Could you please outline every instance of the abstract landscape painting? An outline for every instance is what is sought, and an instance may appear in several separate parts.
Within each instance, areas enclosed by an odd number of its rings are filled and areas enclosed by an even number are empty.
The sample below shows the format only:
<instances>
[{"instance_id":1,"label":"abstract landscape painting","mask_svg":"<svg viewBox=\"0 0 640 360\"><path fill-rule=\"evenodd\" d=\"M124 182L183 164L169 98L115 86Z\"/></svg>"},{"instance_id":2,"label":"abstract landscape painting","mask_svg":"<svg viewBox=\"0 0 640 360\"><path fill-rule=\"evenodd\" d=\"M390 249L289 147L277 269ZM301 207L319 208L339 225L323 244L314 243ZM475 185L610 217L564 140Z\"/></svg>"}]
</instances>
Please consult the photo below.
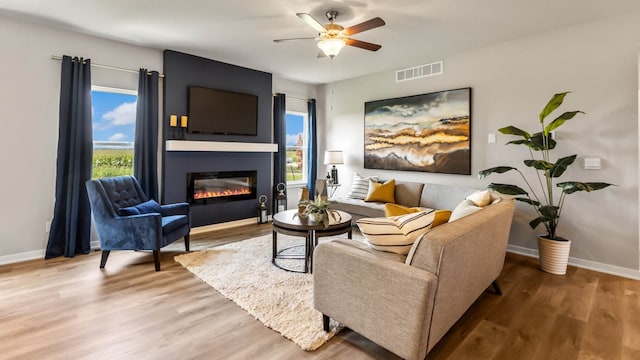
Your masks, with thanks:
<instances>
[{"instance_id":1,"label":"abstract landscape painting","mask_svg":"<svg viewBox=\"0 0 640 360\"><path fill-rule=\"evenodd\" d=\"M471 88L458 89L399 98L366 102L364 126L365 134L364 167L374 169L417 171L457 174L471 174L470 137L471 103Z\"/></svg>"}]
</instances>

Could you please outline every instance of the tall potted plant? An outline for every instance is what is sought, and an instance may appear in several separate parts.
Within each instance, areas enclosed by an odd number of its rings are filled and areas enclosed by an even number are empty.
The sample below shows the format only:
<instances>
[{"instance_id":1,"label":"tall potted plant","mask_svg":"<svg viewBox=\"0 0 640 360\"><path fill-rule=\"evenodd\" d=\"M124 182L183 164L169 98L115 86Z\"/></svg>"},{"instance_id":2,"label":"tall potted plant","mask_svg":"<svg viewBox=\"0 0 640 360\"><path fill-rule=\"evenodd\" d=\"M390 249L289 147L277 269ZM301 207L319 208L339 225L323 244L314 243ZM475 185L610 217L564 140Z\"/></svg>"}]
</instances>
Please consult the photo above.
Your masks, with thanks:
<instances>
[{"instance_id":1,"label":"tall potted plant","mask_svg":"<svg viewBox=\"0 0 640 360\"><path fill-rule=\"evenodd\" d=\"M581 111L567 111L546 124L545 119L561 105L568 92L563 92L553 96L541 112L539 116L540 131L532 134L513 126L509 126L499 129L500 133L516 136L518 139L510 141L506 144L526 146L531 158L524 160L524 165L535 170L538 179L530 182L519 169L509 166L499 166L479 171L479 178L481 179L493 173L505 173L511 171L515 171L519 173L527 187L528 191L516 185L496 183L489 184L488 188L503 194L514 196L515 199L530 205L535 209L537 216L528 223L534 229L543 224L547 233L538 236L538 245L540 257L540 265L542 270L553 274L564 275L566 270L571 242L557 234L557 228L561 217L566 195L581 191L589 192L606 188L612 184L600 182L581 182L575 181L555 182L575 160L577 155L572 155L559 158L553 162L551 154L557 143L552 137L552 132L559 127L579 114L585 114ZM561 190L558 197L554 192L557 187Z\"/></svg>"}]
</instances>

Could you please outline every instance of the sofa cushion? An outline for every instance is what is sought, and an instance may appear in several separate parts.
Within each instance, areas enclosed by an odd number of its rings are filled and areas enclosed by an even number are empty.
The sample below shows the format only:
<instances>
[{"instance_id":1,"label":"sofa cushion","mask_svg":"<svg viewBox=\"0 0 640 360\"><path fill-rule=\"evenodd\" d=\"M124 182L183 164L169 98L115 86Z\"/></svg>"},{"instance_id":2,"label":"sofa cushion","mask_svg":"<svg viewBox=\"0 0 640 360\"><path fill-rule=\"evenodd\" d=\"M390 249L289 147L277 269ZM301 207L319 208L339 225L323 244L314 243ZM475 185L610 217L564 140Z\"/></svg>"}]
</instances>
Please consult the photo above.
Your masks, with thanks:
<instances>
[{"instance_id":1,"label":"sofa cushion","mask_svg":"<svg viewBox=\"0 0 640 360\"><path fill-rule=\"evenodd\" d=\"M380 183L369 179L369 190L367 195L364 202L374 202L395 203L395 199L394 195L395 191L395 180L391 179L384 183Z\"/></svg>"},{"instance_id":2,"label":"sofa cushion","mask_svg":"<svg viewBox=\"0 0 640 360\"><path fill-rule=\"evenodd\" d=\"M415 240L430 228L435 215L435 210L429 208L428 210L394 217L372 218L365 218L357 220L357 224L366 240L366 243L376 250L396 253L405 255L408 254Z\"/></svg>"},{"instance_id":3,"label":"sofa cushion","mask_svg":"<svg viewBox=\"0 0 640 360\"><path fill-rule=\"evenodd\" d=\"M376 180L377 182L377 176L364 178L358 174L354 173L352 182L351 187L347 195L348 199L349 198L364 200L367 195L369 188L369 179Z\"/></svg>"},{"instance_id":4,"label":"sofa cushion","mask_svg":"<svg viewBox=\"0 0 640 360\"><path fill-rule=\"evenodd\" d=\"M397 204L391 203L386 203L384 206L385 213L385 217L399 216L426 210L425 208L417 207L409 207Z\"/></svg>"},{"instance_id":5,"label":"sofa cushion","mask_svg":"<svg viewBox=\"0 0 640 360\"><path fill-rule=\"evenodd\" d=\"M425 185L424 183L411 182L395 181L395 190L394 195L396 204L400 204L409 207L416 207L420 206L420 200L423 189Z\"/></svg>"},{"instance_id":6,"label":"sofa cushion","mask_svg":"<svg viewBox=\"0 0 640 360\"><path fill-rule=\"evenodd\" d=\"M145 202L143 202L134 206L127 207L118 209L118 215L123 216L127 216L144 214L153 213L162 213L162 207L154 200L152 199Z\"/></svg>"},{"instance_id":7,"label":"sofa cushion","mask_svg":"<svg viewBox=\"0 0 640 360\"><path fill-rule=\"evenodd\" d=\"M332 201L331 209L341 210L353 215L354 214L360 215L360 217L380 217L384 216L384 208L385 204L378 202L364 202L364 200L355 199L349 198L339 198Z\"/></svg>"}]
</instances>

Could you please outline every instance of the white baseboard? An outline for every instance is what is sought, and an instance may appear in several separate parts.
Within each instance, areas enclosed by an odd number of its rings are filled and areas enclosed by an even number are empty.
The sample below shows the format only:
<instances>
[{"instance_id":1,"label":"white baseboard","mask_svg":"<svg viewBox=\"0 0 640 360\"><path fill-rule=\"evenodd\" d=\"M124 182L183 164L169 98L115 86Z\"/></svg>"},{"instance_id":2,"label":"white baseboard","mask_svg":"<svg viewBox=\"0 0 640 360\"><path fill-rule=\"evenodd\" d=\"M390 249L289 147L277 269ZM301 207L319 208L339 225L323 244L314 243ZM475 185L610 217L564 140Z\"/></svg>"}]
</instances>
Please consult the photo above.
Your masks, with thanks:
<instances>
[{"instance_id":1,"label":"white baseboard","mask_svg":"<svg viewBox=\"0 0 640 360\"><path fill-rule=\"evenodd\" d=\"M640 280L640 270L635 270L607 264L576 258L570 257L568 264L574 266L586 269L609 274L619 276L636 280ZM535 258L539 258L538 250L523 247L514 245L508 245L507 251L513 253Z\"/></svg>"},{"instance_id":2,"label":"white baseboard","mask_svg":"<svg viewBox=\"0 0 640 360\"><path fill-rule=\"evenodd\" d=\"M45 249L37 250L20 253L0 256L0 265L15 263L25 261L37 259L43 259L45 255Z\"/></svg>"}]
</instances>

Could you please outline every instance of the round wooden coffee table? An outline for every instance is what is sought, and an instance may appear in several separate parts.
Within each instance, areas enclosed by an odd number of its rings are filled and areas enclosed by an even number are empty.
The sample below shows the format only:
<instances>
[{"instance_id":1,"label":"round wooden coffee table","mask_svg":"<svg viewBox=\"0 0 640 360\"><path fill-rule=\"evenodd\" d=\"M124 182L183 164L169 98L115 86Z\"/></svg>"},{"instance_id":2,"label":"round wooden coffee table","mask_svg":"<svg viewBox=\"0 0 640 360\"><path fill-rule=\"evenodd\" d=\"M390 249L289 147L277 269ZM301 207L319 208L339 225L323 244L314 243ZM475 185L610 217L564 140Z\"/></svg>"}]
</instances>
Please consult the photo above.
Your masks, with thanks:
<instances>
[{"instance_id":1,"label":"round wooden coffee table","mask_svg":"<svg viewBox=\"0 0 640 360\"><path fill-rule=\"evenodd\" d=\"M320 237L336 235L347 233L350 240L352 238L351 215L343 211L336 210L335 212L339 214L339 219L334 219L331 215L329 225L326 229L322 222L313 222L306 218L298 217L298 210L294 209L277 213L273 216L272 231L272 242L273 246L272 263L276 266L287 271L308 273L312 272L313 262L313 251ZM302 237L306 240L303 245L292 246L282 249L278 249L277 233ZM301 271L279 264L278 260L284 259L295 259L304 260L304 269ZM304 254L300 255L294 254L286 254L286 251L294 247L304 247Z\"/></svg>"}]
</instances>

